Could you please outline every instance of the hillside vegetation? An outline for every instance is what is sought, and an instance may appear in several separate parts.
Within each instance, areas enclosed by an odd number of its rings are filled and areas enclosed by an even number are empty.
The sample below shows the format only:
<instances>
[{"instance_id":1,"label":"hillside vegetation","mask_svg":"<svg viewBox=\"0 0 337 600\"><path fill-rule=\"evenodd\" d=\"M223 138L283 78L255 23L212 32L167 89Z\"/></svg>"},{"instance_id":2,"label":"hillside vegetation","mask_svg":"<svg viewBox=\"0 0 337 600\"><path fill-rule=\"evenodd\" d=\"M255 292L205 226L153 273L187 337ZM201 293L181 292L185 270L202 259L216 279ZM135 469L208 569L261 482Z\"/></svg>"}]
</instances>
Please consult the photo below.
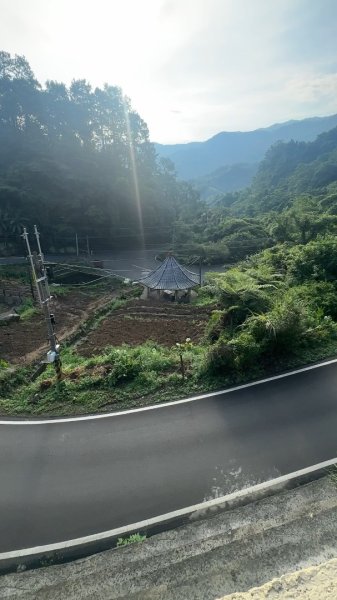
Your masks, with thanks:
<instances>
[{"instance_id":1,"label":"hillside vegetation","mask_svg":"<svg viewBox=\"0 0 337 600\"><path fill-rule=\"evenodd\" d=\"M211 311L210 319L201 330L194 321L190 321L191 340L183 340L183 328L176 335L177 343L170 346L161 345L154 341L155 331L148 313L147 341L135 345L112 346L106 322L91 322L90 328L84 327L85 337L75 348L71 343L62 351L64 380L57 384L52 366L35 380L31 382L32 369L28 367L0 375L0 412L4 414L74 414L105 410L117 410L180 398L195 393L229 386L304 365L337 354L337 241L334 235L326 235L304 244L279 244L247 259L225 273L210 273L207 283L200 289L197 304ZM128 306L116 301L111 311L125 309L124 318L131 319ZM90 331L95 339L104 339L104 343L96 347ZM105 335L99 334L99 325ZM95 349L92 356L90 350L94 345Z\"/></svg>"},{"instance_id":2,"label":"hillside vegetation","mask_svg":"<svg viewBox=\"0 0 337 600\"><path fill-rule=\"evenodd\" d=\"M69 89L60 84L50 83L43 89L35 80L25 60L2 54L0 130L7 141L0 151L0 197L3 249L13 249L12 237L23 223L36 221L48 235L48 248L78 231L94 233L101 241L114 232L126 245L141 235L137 198L141 194L143 222L148 226L147 238L153 241L163 239L167 227L172 227L175 254L192 258L201 257L206 264L227 263L227 271L220 273L210 273L196 300L197 312L188 320L183 310L177 306L176 320L185 319L185 328L178 326L167 336L155 336L156 329L150 321L159 317L135 309L138 300L114 302L104 320L91 315L82 328L82 341L76 345L70 340L62 353L64 380L58 385L52 367L31 381L32 367L18 368L13 375L6 361L1 362L0 410L6 414L60 414L117 409L173 399L197 392L232 385L336 355L337 349L337 128L322 134L315 141L278 143L269 149L250 188L224 195L208 207L187 184L177 182L169 163L159 164L149 141L146 126L117 88L91 89L86 82L74 82ZM126 320L130 321L128 331L138 330L138 340L128 339L130 345L125 344ZM135 164L139 186L134 187ZM121 335L116 337L116 323L120 325Z\"/></svg>"},{"instance_id":3,"label":"hillside vegetation","mask_svg":"<svg viewBox=\"0 0 337 600\"><path fill-rule=\"evenodd\" d=\"M292 360L309 362L336 351L337 327L336 297L337 289L337 128L321 135L313 142L300 142L278 143L268 151L251 187L241 193L225 195L218 203L199 218L189 227L191 244L202 248L206 257L212 258L215 246L222 248L224 260L234 262L241 261L225 273L209 274L207 285L200 290L199 297L217 303L218 309L213 313L208 329L209 350L206 361L208 372L232 374L240 379L248 369L251 376L287 367Z\"/></svg>"},{"instance_id":4,"label":"hillside vegetation","mask_svg":"<svg viewBox=\"0 0 337 600\"><path fill-rule=\"evenodd\" d=\"M90 237L95 249L135 246L142 241L161 242L171 239L172 224L178 213L183 217L196 212L198 195L185 183L176 181L172 166L166 160L158 160L153 146L149 140L148 128L119 87L106 84L103 88L94 88L85 80L73 80L69 87L61 82L49 81L43 86L38 82L25 58L0 51L0 255L22 251L19 235L24 224L30 229L36 223L42 233L45 251L75 251L75 233L81 238Z\"/></svg>"},{"instance_id":5,"label":"hillside vegetation","mask_svg":"<svg viewBox=\"0 0 337 600\"><path fill-rule=\"evenodd\" d=\"M205 175L194 179L192 182L195 187L199 192L202 199L211 202L213 198L217 197L225 192L230 192L240 190L250 185L257 171L258 167L258 163L247 163L243 164L240 163L232 165L228 165L221 167L214 171Z\"/></svg>"},{"instance_id":6,"label":"hillside vegetation","mask_svg":"<svg viewBox=\"0 0 337 600\"><path fill-rule=\"evenodd\" d=\"M321 134L315 141L306 143L302 142L277 143L267 153L261 164L251 187L241 192L234 192L223 195L212 205L207 207L188 224L180 219L176 224L176 240L180 253L202 254L206 263L215 264L221 260L227 263L233 263L262 249L281 243L306 243L317 238L317 236L336 232L337 220L337 127L328 132Z\"/></svg>"}]
</instances>

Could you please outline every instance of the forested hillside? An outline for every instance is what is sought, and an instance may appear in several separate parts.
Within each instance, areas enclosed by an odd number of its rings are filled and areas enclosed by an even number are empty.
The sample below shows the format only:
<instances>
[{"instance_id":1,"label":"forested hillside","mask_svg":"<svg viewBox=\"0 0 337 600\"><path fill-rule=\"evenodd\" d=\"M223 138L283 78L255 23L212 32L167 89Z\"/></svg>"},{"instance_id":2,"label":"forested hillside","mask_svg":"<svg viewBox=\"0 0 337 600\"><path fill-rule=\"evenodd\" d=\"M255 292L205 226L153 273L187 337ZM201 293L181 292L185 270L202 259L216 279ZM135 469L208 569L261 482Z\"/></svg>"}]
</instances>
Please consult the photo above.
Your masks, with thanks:
<instances>
[{"instance_id":1,"label":"forested hillside","mask_svg":"<svg viewBox=\"0 0 337 600\"><path fill-rule=\"evenodd\" d=\"M292 204L298 196L305 194L312 196L317 196L317 203L327 195L330 196L335 187L337 179L337 127L329 131L318 136L316 140L307 143L301 142L277 143L269 149L259 168L250 190L243 192L233 207L237 211L260 213L270 210L279 211Z\"/></svg>"},{"instance_id":2,"label":"forested hillside","mask_svg":"<svg viewBox=\"0 0 337 600\"><path fill-rule=\"evenodd\" d=\"M89 235L96 249L136 245L144 238L148 243L171 240L172 224L178 215L198 214L198 195L184 182L177 183L170 161L158 160L145 123L132 107L120 88L106 84L103 88L94 88L85 80L73 80L70 86L51 80L43 86L36 79L27 61L21 56L11 57L7 52L0 52L0 253L9 254L18 249L19 234L24 224L30 228L36 223L42 232L44 246L47 251L74 250L75 232L80 238Z\"/></svg>"},{"instance_id":3,"label":"forested hillside","mask_svg":"<svg viewBox=\"0 0 337 600\"><path fill-rule=\"evenodd\" d=\"M234 262L267 247L286 242L291 244L306 243L317 238L318 235L337 232L337 128L322 134L313 142L299 142L277 143L267 153L261 164L251 187L243 191L225 194L199 216L187 227L185 222L177 225L177 238L181 244L181 253L189 246L192 252L203 254L206 262L218 262L220 255L223 261Z\"/></svg>"},{"instance_id":4,"label":"forested hillside","mask_svg":"<svg viewBox=\"0 0 337 600\"><path fill-rule=\"evenodd\" d=\"M269 149L250 188L220 196L212 206L206 206L190 185L176 180L172 164L166 158L158 159L149 138L147 126L118 87L108 86L93 89L86 80L73 81L70 86L49 80L43 87L36 79L27 61L22 57L0 52L0 250L3 255L18 251L22 226L37 224L41 230L46 251L75 251L75 234L84 239L88 234L95 249L110 249L140 244L143 239L148 243L174 243L174 249L184 255L202 256L205 263L234 262L262 249L280 242L305 243L324 233L336 232L337 210L337 128L322 134L312 142L279 142Z\"/></svg>"},{"instance_id":5,"label":"forested hillside","mask_svg":"<svg viewBox=\"0 0 337 600\"><path fill-rule=\"evenodd\" d=\"M224 166L208 174L193 180L192 181L193 186L199 191L201 198L209 203L213 202L213 199L226 192L230 192L243 189L250 185L258 169L258 163L249 163L243 164L239 163L237 164Z\"/></svg>"},{"instance_id":6,"label":"forested hillside","mask_svg":"<svg viewBox=\"0 0 337 600\"><path fill-rule=\"evenodd\" d=\"M224 259L238 263L226 272L210 274L207 285L200 290L199 301L216 301L218 310L214 311L208 327L209 348L206 364L208 373L230 376L235 381L241 381L248 377L256 376L335 355L337 346L337 314L336 310L337 276L337 127L308 143L278 143L270 149L261 165L251 188L241 193L226 195L204 215L204 229L200 224L194 239L200 241L204 230L204 254L210 258L216 245L222 248Z\"/></svg>"}]
</instances>

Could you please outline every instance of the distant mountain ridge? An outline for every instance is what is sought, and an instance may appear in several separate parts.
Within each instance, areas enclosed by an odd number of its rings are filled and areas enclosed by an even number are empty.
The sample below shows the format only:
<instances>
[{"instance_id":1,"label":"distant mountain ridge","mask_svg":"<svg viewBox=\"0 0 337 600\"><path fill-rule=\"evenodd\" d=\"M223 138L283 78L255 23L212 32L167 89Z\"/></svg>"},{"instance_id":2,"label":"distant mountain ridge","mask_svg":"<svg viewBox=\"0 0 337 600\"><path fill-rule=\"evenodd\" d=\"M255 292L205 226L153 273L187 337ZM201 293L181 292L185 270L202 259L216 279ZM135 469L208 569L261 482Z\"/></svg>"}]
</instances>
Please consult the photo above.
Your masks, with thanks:
<instances>
[{"instance_id":1,"label":"distant mountain ridge","mask_svg":"<svg viewBox=\"0 0 337 600\"><path fill-rule=\"evenodd\" d=\"M270 211L280 211L288 209L301 198L309 198L328 215L337 216L337 127L321 134L312 142L297 142L293 141L276 143L268 150L264 159L260 164L258 170L251 187L239 193L231 204L231 208L235 214L250 215L264 214ZM307 224L304 219L303 227Z\"/></svg>"},{"instance_id":2,"label":"distant mountain ridge","mask_svg":"<svg viewBox=\"0 0 337 600\"><path fill-rule=\"evenodd\" d=\"M267 150L277 141L313 141L320 133L325 132L337 126L337 114L326 117L316 117L273 124L269 127L246 132L221 132L203 142L196 142L168 145L154 144L158 155L169 158L174 163L178 176L182 179L193 180L198 187L205 184L204 176L208 175L207 180L210 190L214 187L219 193L244 187L247 183L247 177L240 178L241 169L237 169L238 177L234 181L232 172L227 166L259 163L264 157ZM219 187L219 169L225 167L221 179L221 184ZM217 181L213 186L212 182L214 170ZM226 173L230 174L230 182L226 178ZM252 167L252 173L256 170ZM204 179L199 181L199 177Z\"/></svg>"},{"instance_id":3,"label":"distant mountain ridge","mask_svg":"<svg viewBox=\"0 0 337 600\"><path fill-rule=\"evenodd\" d=\"M197 188L200 194L201 198L206 200L222 194L226 192L235 192L240 190L249 186L257 172L260 163L235 163L237 164L223 166L209 174L204 175L192 181L193 185Z\"/></svg>"}]
</instances>

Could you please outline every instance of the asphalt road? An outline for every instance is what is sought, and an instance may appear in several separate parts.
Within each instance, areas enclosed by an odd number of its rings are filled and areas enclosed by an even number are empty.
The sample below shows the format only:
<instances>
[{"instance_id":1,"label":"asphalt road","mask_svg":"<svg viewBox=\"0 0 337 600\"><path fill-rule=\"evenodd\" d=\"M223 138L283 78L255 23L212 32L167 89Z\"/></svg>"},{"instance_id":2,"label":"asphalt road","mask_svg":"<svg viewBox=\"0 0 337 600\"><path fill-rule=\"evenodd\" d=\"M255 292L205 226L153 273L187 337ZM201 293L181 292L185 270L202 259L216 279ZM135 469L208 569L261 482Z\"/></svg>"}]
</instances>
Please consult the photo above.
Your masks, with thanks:
<instances>
[{"instance_id":1,"label":"asphalt road","mask_svg":"<svg viewBox=\"0 0 337 600\"><path fill-rule=\"evenodd\" d=\"M337 455L337 364L332 364L239 390L190 402L93 420L21 425L0 423L0 552L54 543L112 529L181 508L333 458Z\"/></svg>"}]
</instances>

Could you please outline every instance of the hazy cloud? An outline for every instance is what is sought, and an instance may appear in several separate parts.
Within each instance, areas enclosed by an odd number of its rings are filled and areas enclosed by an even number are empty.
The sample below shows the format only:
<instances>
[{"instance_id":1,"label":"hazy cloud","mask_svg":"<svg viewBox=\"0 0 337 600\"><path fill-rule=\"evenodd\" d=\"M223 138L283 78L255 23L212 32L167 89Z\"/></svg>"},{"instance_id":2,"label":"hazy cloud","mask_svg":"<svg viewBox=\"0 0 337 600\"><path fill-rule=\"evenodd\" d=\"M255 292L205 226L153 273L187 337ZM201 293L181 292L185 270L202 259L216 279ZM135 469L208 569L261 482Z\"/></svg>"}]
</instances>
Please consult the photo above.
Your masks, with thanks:
<instances>
[{"instance_id":1,"label":"hazy cloud","mask_svg":"<svg viewBox=\"0 0 337 600\"><path fill-rule=\"evenodd\" d=\"M39 80L58 79L69 83L73 77L85 77L95 85L102 85L105 81L122 87L149 126L152 139L163 142L183 141L206 138L222 130L252 129L278 121L337 112L337 3L333 0L314 2L307 0L165 0L99 0L92 1L73 0L0 0L1 19L0 30L3 49L26 55Z\"/></svg>"}]
</instances>

